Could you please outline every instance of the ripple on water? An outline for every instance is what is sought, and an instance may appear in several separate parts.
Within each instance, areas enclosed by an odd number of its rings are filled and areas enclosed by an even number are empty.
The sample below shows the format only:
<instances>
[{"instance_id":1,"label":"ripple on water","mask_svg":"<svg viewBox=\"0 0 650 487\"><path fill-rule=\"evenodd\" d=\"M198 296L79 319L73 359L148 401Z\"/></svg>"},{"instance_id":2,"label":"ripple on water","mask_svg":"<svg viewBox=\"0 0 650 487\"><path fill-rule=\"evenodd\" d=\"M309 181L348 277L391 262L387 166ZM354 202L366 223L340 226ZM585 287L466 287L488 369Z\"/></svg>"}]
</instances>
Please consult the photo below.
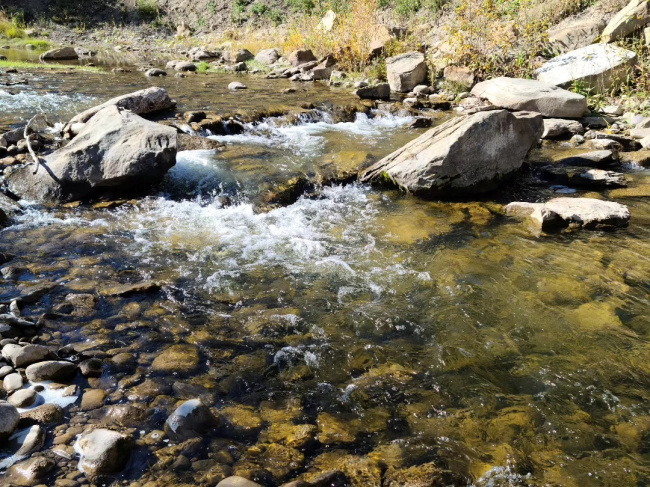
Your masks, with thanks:
<instances>
[{"instance_id":1,"label":"ripple on water","mask_svg":"<svg viewBox=\"0 0 650 487\"><path fill-rule=\"evenodd\" d=\"M27 89L21 86L21 91L17 92L9 91L0 89L0 111L11 112L14 116L18 115L25 120L30 118L36 113L40 112L48 114L61 112L61 107L69 107L65 111L73 112L78 107L85 107L90 105L94 98L80 93L69 93L39 92Z\"/></svg>"}]
</instances>

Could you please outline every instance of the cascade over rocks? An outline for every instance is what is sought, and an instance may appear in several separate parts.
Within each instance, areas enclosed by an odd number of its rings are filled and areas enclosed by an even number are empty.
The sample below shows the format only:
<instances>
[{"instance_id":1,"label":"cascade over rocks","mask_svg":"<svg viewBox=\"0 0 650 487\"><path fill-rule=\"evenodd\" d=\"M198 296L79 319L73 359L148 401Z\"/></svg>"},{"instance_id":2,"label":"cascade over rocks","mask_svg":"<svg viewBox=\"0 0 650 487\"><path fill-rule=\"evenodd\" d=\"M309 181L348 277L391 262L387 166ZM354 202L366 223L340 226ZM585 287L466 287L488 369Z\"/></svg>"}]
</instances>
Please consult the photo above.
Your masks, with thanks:
<instances>
[{"instance_id":1,"label":"cascade over rocks","mask_svg":"<svg viewBox=\"0 0 650 487\"><path fill-rule=\"evenodd\" d=\"M491 104L500 108L504 108L515 111L533 111L541 113L544 117L575 118L581 117L587 109L587 99L583 96L557 87L533 80L503 77L499 77L478 83L470 92L481 99L487 99Z\"/></svg>"},{"instance_id":2,"label":"cascade over rocks","mask_svg":"<svg viewBox=\"0 0 650 487\"><path fill-rule=\"evenodd\" d=\"M43 202L64 202L97 196L108 189L126 191L159 182L176 161L176 131L172 128L148 121L131 112L121 111L115 106L108 106L100 111L87 122L78 135L66 146L46 156L35 176L31 165L12 169L6 180L9 191L23 198Z\"/></svg>"},{"instance_id":3,"label":"cascade over rocks","mask_svg":"<svg viewBox=\"0 0 650 487\"><path fill-rule=\"evenodd\" d=\"M598 92L606 91L617 81L625 78L628 68L636 62L637 57L634 52L615 46L607 44L594 44L560 55L546 62L534 72L536 79L544 83L567 88L573 81L581 81L588 87Z\"/></svg>"},{"instance_id":4,"label":"cascade over rocks","mask_svg":"<svg viewBox=\"0 0 650 487\"><path fill-rule=\"evenodd\" d=\"M538 140L543 128L542 116L537 113L524 112L512 113L505 110L494 110L452 119L430 130L408 144L376 163L363 173L361 181L391 182L407 191L426 197L451 196L460 196L486 192L495 189L502 180L516 172L521 166L528 151Z\"/></svg>"}]
</instances>

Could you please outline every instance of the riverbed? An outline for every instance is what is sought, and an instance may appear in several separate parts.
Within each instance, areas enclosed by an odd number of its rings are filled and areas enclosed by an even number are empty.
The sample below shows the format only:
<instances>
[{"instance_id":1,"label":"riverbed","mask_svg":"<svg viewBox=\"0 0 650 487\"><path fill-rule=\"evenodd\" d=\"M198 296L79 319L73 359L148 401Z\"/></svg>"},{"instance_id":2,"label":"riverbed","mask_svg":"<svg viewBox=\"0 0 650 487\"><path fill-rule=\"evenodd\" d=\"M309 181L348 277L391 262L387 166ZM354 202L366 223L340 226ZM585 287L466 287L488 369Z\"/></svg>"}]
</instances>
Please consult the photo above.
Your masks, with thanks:
<instances>
[{"instance_id":1,"label":"riverbed","mask_svg":"<svg viewBox=\"0 0 650 487\"><path fill-rule=\"evenodd\" d=\"M357 102L347 90L239 74L203 73L185 78L147 78L133 65L110 58L98 64L127 67L128 73L29 73L27 85L0 88L0 126L17 126L42 109L53 124L112 97L154 85L164 87L177 102L177 111L204 110L228 112L308 105L323 115L289 124L277 116L246 124L243 133L211 136L226 145L223 151L183 151L163 183L148 196L103 209L90 205L51 209L23 201L24 213L0 233L0 251L14 254L25 271L0 283L3 302L34 282L56 282L57 287L23 312L36 316L47 312L43 333L58 346L71 345L106 360L102 375L79 385L107 391L105 405L135 404L149 413L139 422L108 423L112 428L132 431L138 440L136 453L119 479L155 485L214 485L219 472L242 475L268 486L335 469L357 470L354 485L406 485L385 480L398 471L434 466L456 485L497 486L638 486L650 484L650 314L650 203L643 197L608 198L628 205L633 216L627 229L540 235L500 212L500 205L518 199L541 202L555 195L554 190L525 174L478 201L425 201L403 193L355 183L324 186L288 205L260 209L256 196L326 160L352 158L376 161L424 132L410 127L412 114L374 110L340 123L328 114L333 106ZM223 427L207 432L182 468L155 452L175 444L151 439L179 401L196 398L224 412ZM45 451L70 428L107 422L102 409L80 412L78 405L67 410L66 425L48 433ZM70 315L56 308L70 292L97 294L97 307ZM160 370L151 369L152 360L175 344L191 350L186 363ZM115 297L114 287L135 282L157 283L151 292ZM644 168L626 167L630 188L650 184L650 173ZM52 472L51 483L77 469L74 456ZM311 425L308 441L292 443L295 425ZM244 81L249 90L233 93L226 88L232 80ZM610 197L606 190L590 196Z\"/></svg>"}]
</instances>

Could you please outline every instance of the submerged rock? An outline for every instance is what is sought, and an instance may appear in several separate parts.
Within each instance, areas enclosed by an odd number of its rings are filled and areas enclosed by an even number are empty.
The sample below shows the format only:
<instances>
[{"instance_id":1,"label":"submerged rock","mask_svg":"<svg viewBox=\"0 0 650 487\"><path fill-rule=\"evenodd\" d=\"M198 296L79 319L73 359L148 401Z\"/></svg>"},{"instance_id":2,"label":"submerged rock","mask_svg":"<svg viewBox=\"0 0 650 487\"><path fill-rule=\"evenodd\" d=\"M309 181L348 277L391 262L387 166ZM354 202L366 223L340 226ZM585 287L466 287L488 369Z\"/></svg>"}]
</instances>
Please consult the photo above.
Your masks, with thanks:
<instances>
[{"instance_id":1,"label":"submerged rock","mask_svg":"<svg viewBox=\"0 0 650 487\"><path fill-rule=\"evenodd\" d=\"M412 193L428 197L466 195L486 192L494 189L506 178L519 170L529 149L537 142L542 130L542 116L536 113L522 112L514 114L504 110L495 110L452 119L445 123L430 130L410 143L373 165L362 174L362 181L391 183Z\"/></svg>"},{"instance_id":2,"label":"submerged rock","mask_svg":"<svg viewBox=\"0 0 650 487\"><path fill-rule=\"evenodd\" d=\"M159 372L174 373L189 373L196 369L199 363L199 357L198 350L195 346L187 344L178 344L170 347L159 354L154 360L152 364L152 370Z\"/></svg>"},{"instance_id":3,"label":"submerged rock","mask_svg":"<svg viewBox=\"0 0 650 487\"><path fill-rule=\"evenodd\" d=\"M99 475L116 473L123 469L129 459L134 440L129 436L111 430L103 429L96 429L89 433L84 434L79 440L75 446L75 450L80 454L79 468L91 479Z\"/></svg>"},{"instance_id":4,"label":"submerged rock","mask_svg":"<svg viewBox=\"0 0 650 487\"><path fill-rule=\"evenodd\" d=\"M493 105L498 107L516 111L527 111L540 112L544 117L576 118L581 117L587 109L587 99L583 96L557 87L533 80L503 77L499 77L478 83L470 92L475 96L487 100Z\"/></svg>"},{"instance_id":5,"label":"submerged rock","mask_svg":"<svg viewBox=\"0 0 650 487\"><path fill-rule=\"evenodd\" d=\"M172 438L180 441L195 437L199 437L204 435L206 430L217 425L218 421L207 406L197 399L183 402L168 418L165 423L165 432Z\"/></svg>"},{"instance_id":6,"label":"submerged rock","mask_svg":"<svg viewBox=\"0 0 650 487\"><path fill-rule=\"evenodd\" d=\"M11 192L24 198L42 202L63 202L98 196L107 190L120 191L133 190L159 182L176 161L176 130L145 120L133 113L119 110L116 106L109 106L98 112L84 127L71 143L47 156L34 176L32 166L24 166L11 171L7 178L7 184Z\"/></svg>"},{"instance_id":7,"label":"submerged rock","mask_svg":"<svg viewBox=\"0 0 650 487\"><path fill-rule=\"evenodd\" d=\"M595 229L611 227L626 227L630 218L630 213L626 206L613 202L587 198L557 198L544 203L536 203L514 202L507 205L504 210L509 216L528 217L545 232L564 228L576 228Z\"/></svg>"},{"instance_id":8,"label":"submerged rock","mask_svg":"<svg viewBox=\"0 0 650 487\"><path fill-rule=\"evenodd\" d=\"M6 480L11 484L27 487L37 485L44 480L46 474L56 465L53 459L40 456L19 463L12 466L6 473Z\"/></svg>"}]
</instances>

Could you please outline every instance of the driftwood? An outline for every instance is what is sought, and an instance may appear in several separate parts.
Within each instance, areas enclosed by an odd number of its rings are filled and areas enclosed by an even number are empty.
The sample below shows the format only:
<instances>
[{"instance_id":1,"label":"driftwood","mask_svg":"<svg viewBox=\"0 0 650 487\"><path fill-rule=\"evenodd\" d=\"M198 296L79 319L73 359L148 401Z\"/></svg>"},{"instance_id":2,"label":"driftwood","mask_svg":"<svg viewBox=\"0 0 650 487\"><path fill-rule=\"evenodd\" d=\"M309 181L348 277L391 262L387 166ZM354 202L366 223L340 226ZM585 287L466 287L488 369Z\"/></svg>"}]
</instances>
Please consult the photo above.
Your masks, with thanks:
<instances>
[{"instance_id":1,"label":"driftwood","mask_svg":"<svg viewBox=\"0 0 650 487\"><path fill-rule=\"evenodd\" d=\"M47 126L47 121L46 117L43 113L39 113L32 117L25 127L24 132L24 136L28 150L36 166L33 174L37 173L40 166L40 160L31 146L29 135L30 128L33 126L44 127L42 126Z\"/></svg>"}]
</instances>

